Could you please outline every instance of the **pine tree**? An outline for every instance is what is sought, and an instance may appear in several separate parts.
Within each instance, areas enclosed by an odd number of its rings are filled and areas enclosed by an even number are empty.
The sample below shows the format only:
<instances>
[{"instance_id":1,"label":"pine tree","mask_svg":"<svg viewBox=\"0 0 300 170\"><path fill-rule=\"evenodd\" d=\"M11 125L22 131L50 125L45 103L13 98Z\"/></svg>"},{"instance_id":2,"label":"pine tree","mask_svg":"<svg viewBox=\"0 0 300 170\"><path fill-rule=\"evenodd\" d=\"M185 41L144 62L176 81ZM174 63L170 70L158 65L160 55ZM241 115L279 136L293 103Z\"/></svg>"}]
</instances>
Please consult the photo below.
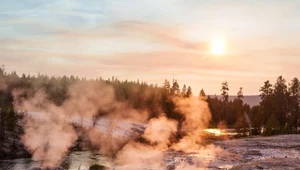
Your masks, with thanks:
<instances>
[{"instance_id":1,"label":"pine tree","mask_svg":"<svg viewBox=\"0 0 300 170\"><path fill-rule=\"evenodd\" d=\"M179 95L180 94L180 90L178 82L175 80L173 83L171 90L171 94L175 95Z\"/></svg>"},{"instance_id":2,"label":"pine tree","mask_svg":"<svg viewBox=\"0 0 300 170\"><path fill-rule=\"evenodd\" d=\"M260 106L255 106L251 108L250 112L250 116L252 123L253 129L254 127L253 133L254 135L259 134L260 134L263 123L264 117L263 118L262 107Z\"/></svg>"},{"instance_id":3,"label":"pine tree","mask_svg":"<svg viewBox=\"0 0 300 170\"><path fill-rule=\"evenodd\" d=\"M170 93L171 89L170 87L170 83L166 78L163 85L163 89L166 93Z\"/></svg>"},{"instance_id":4,"label":"pine tree","mask_svg":"<svg viewBox=\"0 0 300 170\"><path fill-rule=\"evenodd\" d=\"M243 88L241 86L237 94L237 98L241 100L244 98L243 93Z\"/></svg>"},{"instance_id":5,"label":"pine tree","mask_svg":"<svg viewBox=\"0 0 300 170\"><path fill-rule=\"evenodd\" d=\"M245 114L243 99L244 96L243 95L242 87L241 86L237 94L237 98L234 99L232 103L231 101L230 104L234 106L231 106L230 114L229 116L230 116L229 122L241 122L242 117L244 119L247 114L246 112ZM242 125L246 128L247 127L243 125L247 125L247 124L246 120L245 123Z\"/></svg>"},{"instance_id":6,"label":"pine tree","mask_svg":"<svg viewBox=\"0 0 300 170\"><path fill-rule=\"evenodd\" d=\"M187 89L185 84L184 84L181 92L181 96L185 97Z\"/></svg>"},{"instance_id":7,"label":"pine tree","mask_svg":"<svg viewBox=\"0 0 300 170\"><path fill-rule=\"evenodd\" d=\"M203 100L207 100L207 97L203 89L201 89L199 94L199 98Z\"/></svg>"},{"instance_id":8,"label":"pine tree","mask_svg":"<svg viewBox=\"0 0 300 170\"><path fill-rule=\"evenodd\" d=\"M294 78L291 82L288 90L290 95L289 104L291 115L288 122L289 122L290 127L291 131L296 132L297 132L297 129L299 126L298 122L300 121L299 118L300 120L300 83L298 79L296 78Z\"/></svg>"},{"instance_id":9,"label":"pine tree","mask_svg":"<svg viewBox=\"0 0 300 170\"><path fill-rule=\"evenodd\" d=\"M5 66L3 64L0 68L0 76L3 76L5 73Z\"/></svg>"},{"instance_id":10,"label":"pine tree","mask_svg":"<svg viewBox=\"0 0 300 170\"><path fill-rule=\"evenodd\" d=\"M192 96L192 89L189 85L186 93L186 97L188 97Z\"/></svg>"},{"instance_id":11,"label":"pine tree","mask_svg":"<svg viewBox=\"0 0 300 170\"><path fill-rule=\"evenodd\" d=\"M228 82L223 82L222 85L221 90L222 94L221 92L222 98L222 100L225 102L223 103L228 103L229 99L229 94L228 93L229 91Z\"/></svg>"},{"instance_id":12,"label":"pine tree","mask_svg":"<svg viewBox=\"0 0 300 170\"><path fill-rule=\"evenodd\" d=\"M228 112L229 93L228 93L229 91L228 82L223 82L222 85L221 89L222 93L221 92L223 104L223 109L226 116L226 119L225 119L228 124L229 113Z\"/></svg>"},{"instance_id":13,"label":"pine tree","mask_svg":"<svg viewBox=\"0 0 300 170\"><path fill-rule=\"evenodd\" d=\"M239 134L246 135L247 129L246 131L247 125L246 117L245 116L241 116L239 117L238 117L234 125L234 127L237 131Z\"/></svg>"},{"instance_id":14,"label":"pine tree","mask_svg":"<svg viewBox=\"0 0 300 170\"><path fill-rule=\"evenodd\" d=\"M204 97L206 97L206 95L203 89L202 88L199 94L199 96Z\"/></svg>"},{"instance_id":15,"label":"pine tree","mask_svg":"<svg viewBox=\"0 0 300 170\"><path fill-rule=\"evenodd\" d=\"M263 100L268 97L272 95L273 93L272 85L269 80L268 80L264 82L264 86L262 88L261 86L260 92L261 90L260 98L261 96L261 100Z\"/></svg>"},{"instance_id":16,"label":"pine tree","mask_svg":"<svg viewBox=\"0 0 300 170\"><path fill-rule=\"evenodd\" d=\"M270 117L274 110L274 90L272 86L272 85L268 79L267 81L265 81L263 86L260 89L261 94L260 95L261 99L260 106L262 106L262 112L263 116L262 117L264 118L262 123L265 125L268 120L269 116Z\"/></svg>"},{"instance_id":17,"label":"pine tree","mask_svg":"<svg viewBox=\"0 0 300 170\"><path fill-rule=\"evenodd\" d=\"M265 135L271 135L276 134L278 133L280 128L280 124L275 115L276 114L272 114L266 125Z\"/></svg>"},{"instance_id":18,"label":"pine tree","mask_svg":"<svg viewBox=\"0 0 300 170\"><path fill-rule=\"evenodd\" d=\"M281 76L280 75L277 79L276 83L274 85L274 112L280 123L281 127L281 128L285 128L285 124L289 113L288 108L288 97L289 95L287 89L286 80Z\"/></svg>"}]
</instances>

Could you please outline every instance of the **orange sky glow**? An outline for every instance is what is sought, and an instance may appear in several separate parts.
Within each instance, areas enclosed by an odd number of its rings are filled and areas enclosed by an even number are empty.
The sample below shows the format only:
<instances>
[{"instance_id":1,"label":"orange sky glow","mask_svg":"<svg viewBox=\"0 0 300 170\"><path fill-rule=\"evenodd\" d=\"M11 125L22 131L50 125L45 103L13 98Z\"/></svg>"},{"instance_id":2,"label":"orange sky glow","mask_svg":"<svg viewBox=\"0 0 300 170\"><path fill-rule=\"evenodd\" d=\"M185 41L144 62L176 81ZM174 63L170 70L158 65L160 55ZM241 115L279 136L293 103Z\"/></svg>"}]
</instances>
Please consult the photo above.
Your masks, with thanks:
<instances>
[{"instance_id":1,"label":"orange sky glow","mask_svg":"<svg viewBox=\"0 0 300 170\"><path fill-rule=\"evenodd\" d=\"M244 87L244 94L254 95L259 94L259 89L267 79L273 81L281 74L288 82L294 77L299 76L300 68L300 25L298 19L300 15L299 9L300 5L299 1L265 1L253 3L249 1L184 1L168 0L163 2L156 0L143 2L135 0L131 3L124 1L118 3L110 1L75 1L54 0L41 3L14 1L2 4L0 8L0 64L4 64L8 72L14 70L20 74L25 73L33 75L40 73L56 76L69 75L92 78L100 77L107 78L114 76L122 80L138 80L161 85L165 79L177 79L180 85L186 84L192 87L194 94L198 94L202 87L207 94L219 94L222 81L229 81L230 94L235 95L240 87ZM214 37L220 37L224 43L223 52L219 55L214 54L210 48Z\"/></svg>"}]
</instances>

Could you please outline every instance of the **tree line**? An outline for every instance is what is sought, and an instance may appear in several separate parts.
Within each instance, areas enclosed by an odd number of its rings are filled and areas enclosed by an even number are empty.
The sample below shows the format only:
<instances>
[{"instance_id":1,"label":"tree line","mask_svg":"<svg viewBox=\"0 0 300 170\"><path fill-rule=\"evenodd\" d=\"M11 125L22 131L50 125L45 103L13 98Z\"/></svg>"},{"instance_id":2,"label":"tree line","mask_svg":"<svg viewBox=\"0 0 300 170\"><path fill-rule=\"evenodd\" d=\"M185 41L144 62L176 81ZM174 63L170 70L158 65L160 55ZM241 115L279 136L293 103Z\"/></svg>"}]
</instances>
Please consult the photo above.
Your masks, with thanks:
<instances>
[{"instance_id":1,"label":"tree line","mask_svg":"<svg viewBox=\"0 0 300 170\"><path fill-rule=\"evenodd\" d=\"M249 122L254 134L258 134L271 135L276 134L299 133L300 129L300 83L298 78L293 78L289 83L280 75L272 86L269 80L265 81L263 85L259 90L261 100L259 105L251 107L247 104L243 102L243 97L242 86L237 93L237 98L231 101L228 101L228 92L229 90L227 82L222 83L221 90L221 98L209 96L207 100L209 104L212 114L212 124L216 125L224 122L227 126L236 128L238 130L243 133L249 131Z\"/></svg>"},{"instance_id":2,"label":"tree line","mask_svg":"<svg viewBox=\"0 0 300 170\"><path fill-rule=\"evenodd\" d=\"M221 97L206 95L204 89L197 93L193 94L191 87L185 84L180 87L178 80L165 80L162 85L153 84L149 84L145 82L136 81L120 80L115 77L104 79L100 77L95 79L89 79L72 76L51 77L43 74L33 75L28 75L22 74L20 77L15 71L7 73L4 67L0 67L0 83L5 84L5 87L0 88L0 141L5 139L5 131L11 131L15 133L22 133L22 130L15 129L22 129L16 125L20 118L13 106L13 93L14 89L22 89L27 92L23 94L23 98L28 98L41 89L45 92L49 100L59 106L68 98L68 88L74 84L82 81L104 83L110 85L114 88L116 100L130 104L134 108L138 110L147 109L151 117L156 117L161 113L165 113L167 117L179 121L179 127L183 119L182 114L178 113L173 102L172 97L177 96L182 97L199 96L199 100L207 100L212 114L212 118L210 124L211 127L223 127L236 128L239 132L244 133L249 132L249 123L254 134L264 134L269 135L283 133L298 133L300 124L300 82L296 77L289 83L281 76L279 76L273 86L270 81L266 81L260 89L261 102L256 106L251 107L247 104L243 102L243 87L240 88L235 99L229 101L229 86L228 82L222 82L220 90Z\"/></svg>"}]
</instances>

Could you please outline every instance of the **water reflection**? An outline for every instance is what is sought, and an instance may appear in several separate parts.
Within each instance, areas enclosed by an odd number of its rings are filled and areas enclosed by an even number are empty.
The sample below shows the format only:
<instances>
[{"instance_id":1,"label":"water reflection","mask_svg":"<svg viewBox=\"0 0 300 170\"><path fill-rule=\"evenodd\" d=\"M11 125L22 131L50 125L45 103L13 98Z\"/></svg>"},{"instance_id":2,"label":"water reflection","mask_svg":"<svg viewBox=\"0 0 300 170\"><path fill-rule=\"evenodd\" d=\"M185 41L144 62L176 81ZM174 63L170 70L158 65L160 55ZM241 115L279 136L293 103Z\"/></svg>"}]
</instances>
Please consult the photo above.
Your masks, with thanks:
<instances>
[{"instance_id":1,"label":"water reflection","mask_svg":"<svg viewBox=\"0 0 300 170\"><path fill-rule=\"evenodd\" d=\"M75 151L70 153L62 163L61 165L64 169L69 170L88 170L91 165L96 163L110 167L109 162L110 162L108 157L102 156L95 152L89 151ZM0 163L0 169L7 170L29 170L35 167L39 167L39 163L28 158L24 159L5 160L1 160Z\"/></svg>"},{"instance_id":2,"label":"water reflection","mask_svg":"<svg viewBox=\"0 0 300 170\"><path fill-rule=\"evenodd\" d=\"M70 153L69 154L61 164L61 168L62 167L67 170L87 170L90 166L94 164L98 164L103 165L107 167L113 167L112 160L111 162L110 157L105 156L101 155L97 152L89 151L74 151ZM0 169L9 170L29 170L35 167L39 167L39 163L32 160L28 158L23 158L25 159L4 160L0 160ZM235 130L233 129L204 129L205 132L213 134L217 136L224 135L228 135L228 136L237 134ZM117 125L116 131L118 131L120 128L119 129ZM129 131L127 129L123 131Z\"/></svg>"},{"instance_id":3,"label":"water reflection","mask_svg":"<svg viewBox=\"0 0 300 170\"><path fill-rule=\"evenodd\" d=\"M20 159L6 160L1 160L0 162L0 166L2 169L9 170L25 170L29 169L29 170L35 167L37 167L40 165L37 162L33 161L29 158L24 159L24 158Z\"/></svg>"},{"instance_id":4,"label":"water reflection","mask_svg":"<svg viewBox=\"0 0 300 170\"><path fill-rule=\"evenodd\" d=\"M99 154L95 152L89 151L78 151L76 152L72 152L63 163L62 166L64 168L70 170L87 170L91 165L96 164L104 165L109 167L111 165L107 164L110 162L108 157L102 156Z\"/></svg>"}]
</instances>

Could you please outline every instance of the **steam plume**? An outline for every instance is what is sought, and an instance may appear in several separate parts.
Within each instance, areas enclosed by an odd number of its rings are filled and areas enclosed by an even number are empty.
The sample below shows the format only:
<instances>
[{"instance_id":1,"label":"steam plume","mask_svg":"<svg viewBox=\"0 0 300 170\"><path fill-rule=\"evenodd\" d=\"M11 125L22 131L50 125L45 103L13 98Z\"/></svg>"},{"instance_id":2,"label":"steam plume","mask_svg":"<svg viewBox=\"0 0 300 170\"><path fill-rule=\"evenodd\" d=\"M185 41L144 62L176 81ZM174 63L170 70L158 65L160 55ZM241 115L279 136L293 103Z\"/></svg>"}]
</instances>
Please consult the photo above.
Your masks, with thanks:
<instances>
[{"instance_id":1,"label":"steam plume","mask_svg":"<svg viewBox=\"0 0 300 170\"><path fill-rule=\"evenodd\" d=\"M173 146L173 148L177 150L187 151L193 151L199 148L199 145L202 139L201 135L202 135L204 129L208 127L209 122L211 118L211 114L209 110L208 104L205 101L195 97L185 98L179 98L177 97L173 99L176 105L176 109L183 115L185 119L182 126L182 130L186 135L178 143Z\"/></svg>"},{"instance_id":2,"label":"steam plume","mask_svg":"<svg viewBox=\"0 0 300 170\"><path fill-rule=\"evenodd\" d=\"M151 166L155 169L165 169L167 165L165 160L166 154L171 149L176 151L193 152L203 156L209 156L214 157L217 150L214 146L205 147L201 146L202 137L201 135L203 131L207 126L211 117L210 111L206 102L195 97L186 98L178 97L173 98L177 111L182 114L184 118L181 129L178 129L178 122L172 119L168 119L163 113L159 116L151 119L147 122L148 115L147 111L133 109L129 104L115 100L115 93L112 87L101 83L85 81L71 86L68 91L68 97L59 107L49 100L43 91L39 91L29 98L25 99L20 97L23 91L14 90L15 102L15 107L20 110L31 111L29 115L25 117L24 133L22 140L27 149L32 153L33 159L41 162L42 167L50 167L57 166L77 140L79 134L74 128L74 121L81 122L83 133L87 134L93 146L96 146L102 154L112 155L115 159L115 163L118 164L118 169L139 169L143 166L151 161ZM142 143L135 140L137 136L115 134L114 128L123 129L130 129L134 122L143 122L147 123L146 127L141 137L146 140L149 144ZM184 133L183 138L176 142L169 140L177 133ZM110 121L109 125L102 130L99 124ZM197 158L201 162L203 166L203 158Z\"/></svg>"}]
</instances>

